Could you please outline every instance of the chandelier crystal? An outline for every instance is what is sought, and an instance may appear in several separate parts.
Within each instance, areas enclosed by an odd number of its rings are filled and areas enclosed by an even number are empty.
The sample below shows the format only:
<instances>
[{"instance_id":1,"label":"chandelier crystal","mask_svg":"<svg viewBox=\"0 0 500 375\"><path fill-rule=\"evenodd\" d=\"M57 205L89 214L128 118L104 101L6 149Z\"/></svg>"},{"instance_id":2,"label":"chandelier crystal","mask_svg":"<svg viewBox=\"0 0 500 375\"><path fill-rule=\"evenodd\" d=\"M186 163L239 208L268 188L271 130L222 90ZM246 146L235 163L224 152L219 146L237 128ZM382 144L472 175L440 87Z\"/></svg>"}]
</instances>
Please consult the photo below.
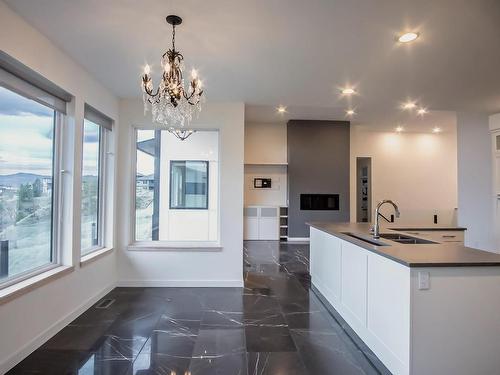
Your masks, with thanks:
<instances>
[{"instance_id":1,"label":"chandelier crystal","mask_svg":"<svg viewBox=\"0 0 500 375\"><path fill-rule=\"evenodd\" d=\"M201 105L204 100L202 83L195 68L191 72L191 78L188 86L186 88L183 74L184 68L183 55L175 49L175 28L182 23L182 19L174 15L170 15L166 18L167 22L173 26L172 37L172 48L163 54L161 60L161 64L163 72L161 81L156 89L154 89L149 65L145 66L142 78L142 84L144 107L145 113L151 108L152 118L154 122L167 126L169 131L181 140L184 140L196 131L188 130L184 127L190 123L195 115L196 117L201 110Z\"/></svg>"}]
</instances>

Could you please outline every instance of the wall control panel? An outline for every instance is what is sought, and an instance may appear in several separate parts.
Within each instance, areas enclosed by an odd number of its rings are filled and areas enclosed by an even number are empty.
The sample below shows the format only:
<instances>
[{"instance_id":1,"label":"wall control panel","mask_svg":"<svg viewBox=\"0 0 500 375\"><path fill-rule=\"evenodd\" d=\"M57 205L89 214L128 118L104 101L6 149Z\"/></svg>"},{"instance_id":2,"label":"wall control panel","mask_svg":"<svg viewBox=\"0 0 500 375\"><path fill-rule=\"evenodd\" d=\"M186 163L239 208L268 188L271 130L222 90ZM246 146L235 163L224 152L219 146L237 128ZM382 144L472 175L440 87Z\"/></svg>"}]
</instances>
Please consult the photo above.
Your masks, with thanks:
<instances>
[{"instance_id":1,"label":"wall control panel","mask_svg":"<svg viewBox=\"0 0 500 375\"><path fill-rule=\"evenodd\" d=\"M254 188L271 188L272 186L272 182L271 178L254 178Z\"/></svg>"},{"instance_id":2,"label":"wall control panel","mask_svg":"<svg viewBox=\"0 0 500 375\"><path fill-rule=\"evenodd\" d=\"M426 290L430 289L430 276L429 272L418 272L418 289L421 290Z\"/></svg>"}]
</instances>

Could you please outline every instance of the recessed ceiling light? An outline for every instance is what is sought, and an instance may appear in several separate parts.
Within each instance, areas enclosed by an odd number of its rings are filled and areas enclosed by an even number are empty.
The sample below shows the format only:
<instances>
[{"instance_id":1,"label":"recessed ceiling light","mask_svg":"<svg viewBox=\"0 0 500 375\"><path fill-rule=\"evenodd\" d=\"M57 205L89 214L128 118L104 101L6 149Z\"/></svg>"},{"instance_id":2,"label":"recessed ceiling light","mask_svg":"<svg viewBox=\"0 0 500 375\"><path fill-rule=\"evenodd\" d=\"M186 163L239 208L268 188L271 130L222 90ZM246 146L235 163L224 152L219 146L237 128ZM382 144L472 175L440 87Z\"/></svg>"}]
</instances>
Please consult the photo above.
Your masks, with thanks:
<instances>
[{"instance_id":1,"label":"recessed ceiling light","mask_svg":"<svg viewBox=\"0 0 500 375\"><path fill-rule=\"evenodd\" d=\"M279 105L281 106L277 107L277 112L281 114L286 113L287 107L285 106Z\"/></svg>"},{"instance_id":2,"label":"recessed ceiling light","mask_svg":"<svg viewBox=\"0 0 500 375\"><path fill-rule=\"evenodd\" d=\"M347 88L343 88L341 91L343 95L351 95L356 93L357 92L353 89L355 88L349 87L345 87Z\"/></svg>"},{"instance_id":3,"label":"recessed ceiling light","mask_svg":"<svg viewBox=\"0 0 500 375\"><path fill-rule=\"evenodd\" d=\"M422 116L428 113L427 109L422 107L418 109L417 113Z\"/></svg>"},{"instance_id":4,"label":"recessed ceiling light","mask_svg":"<svg viewBox=\"0 0 500 375\"><path fill-rule=\"evenodd\" d=\"M406 32L406 33L399 35L397 39L400 43L409 43L414 41L419 37L419 33L413 32Z\"/></svg>"},{"instance_id":5,"label":"recessed ceiling light","mask_svg":"<svg viewBox=\"0 0 500 375\"><path fill-rule=\"evenodd\" d=\"M399 127L396 127L395 131L399 133L403 131L405 129L401 126L397 126Z\"/></svg>"},{"instance_id":6,"label":"recessed ceiling light","mask_svg":"<svg viewBox=\"0 0 500 375\"><path fill-rule=\"evenodd\" d=\"M402 109L407 110L411 110L415 108L416 107L416 103L413 101L408 101L402 104Z\"/></svg>"},{"instance_id":7,"label":"recessed ceiling light","mask_svg":"<svg viewBox=\"0 0 500 375\"><path fill-rule=\"evenodd\" d=\"M434 133L439 133L441 132L441 128L437 127L434 127L432 131Z\"/></svg>"},{"instance_id":8,"label":"recessed ceiling light","mask_svg":"<svg viewBox=\"0 0 500 375\"><path fill-rule=\"evenodd\" d=\"M346 115L348 116L352 116L356 114L356 113L353 109L350 109L346 110Z\"/></svg>"}]
</instances>

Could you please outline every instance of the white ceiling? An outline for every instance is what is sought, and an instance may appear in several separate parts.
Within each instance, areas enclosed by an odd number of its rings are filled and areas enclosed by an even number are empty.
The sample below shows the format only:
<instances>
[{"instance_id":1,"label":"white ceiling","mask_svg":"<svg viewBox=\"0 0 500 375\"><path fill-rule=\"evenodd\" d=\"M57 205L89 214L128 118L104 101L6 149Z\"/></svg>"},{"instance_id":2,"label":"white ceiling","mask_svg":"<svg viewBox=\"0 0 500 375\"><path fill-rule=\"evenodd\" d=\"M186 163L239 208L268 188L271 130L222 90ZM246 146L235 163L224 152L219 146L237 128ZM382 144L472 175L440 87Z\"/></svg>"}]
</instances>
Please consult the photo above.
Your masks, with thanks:
<instances>
[{"instance_id":1,"label":"white ceiling","mask_svg":"<svg viewBox=\"0 0 500 375\"><path fill-rule=\"evenodd\" d=\"M455 131L456 125L456 113L451 111L431 111L424 116L420 116L415 113L411 114L396 110L386 114L380 113L371 116L369 120L361 122L346 117L342 109L331 107L307 107L295 106L287 107L286 113L278 113L275 107L270 106L252 105L247 105L245 109L245 120L249 123L260 123L281 124L286 123L290 120L347 120L363 129L365 126L371 130L382 131L394 131L396 127L402 127L405 132L418 133L430 133L435 128L439 128L443 131L451 132Z\"/></svg>"},{"instance_id":2,"label":"white ceiling","mask_svg":"<svg viewBox=\"0 0 500 375\"><path fill-rule=\"evenodd\" d=\"M197 67L204 80L208 100L244 101L250 110L267 107L268 112L280 103L296 110L297 118L314 111L320 116L342 119L349 100L338 95L338 88L348 83L355 85L359 93L350 100L357 111L356 122L389 121L398 121L403 116L398 106L403 99L413 98L432 110L478 111L491 113L500 112L500 0L212 0L208 1L184 0L6 0L9 6L57 44L117 95L121 97L137 97L141 94L139 84L143 65L147 62L158 70L160 55L170 47L171 29L165 24L164 17L172 13L180 15L184 20L177 33L177 46L185 56L187 68ZM396 34L405 29L418 30L422 36L412 45L398 45L394 39Z\"/></svg>"}]
</instances>

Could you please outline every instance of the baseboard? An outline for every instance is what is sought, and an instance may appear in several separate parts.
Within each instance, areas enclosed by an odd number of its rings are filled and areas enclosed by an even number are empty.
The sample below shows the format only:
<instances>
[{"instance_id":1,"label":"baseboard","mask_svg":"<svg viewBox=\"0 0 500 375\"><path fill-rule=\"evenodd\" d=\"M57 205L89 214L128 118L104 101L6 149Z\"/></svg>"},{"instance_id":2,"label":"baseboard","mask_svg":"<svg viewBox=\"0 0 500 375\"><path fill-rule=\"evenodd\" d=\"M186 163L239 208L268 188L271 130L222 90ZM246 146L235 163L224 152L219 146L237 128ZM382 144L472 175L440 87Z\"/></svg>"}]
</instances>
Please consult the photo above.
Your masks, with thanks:
<instances>
[{"instance_id":1,"label":"baseboard","mask_svg":"<svg viewBox=\"0 0 500 375\"><path fill-rule=\"evenodd\" d=\"M19 351L5 360L0 365L0 374L4 374L41 346L66 326L103 297L116 287L115 283L113 283L94 296L87 300L71 313L61 319L48 328L43 332L28 343Z\"/></svg>"},{"instance_id":2,"label":"baseboard","mask_svg":"<svg viewBox=\"0 0 500 375\"><path fill-rule=\"evenodd\" d=\"M242 279L240 280L122 280L117 283L117 287L236 287L241 288L245 285Z\"/></svg>"},{"instance_id":3,"label":"baseboard","mask_svg":"<svg viewBox=\"0 0 500 375\"><path fill-rule=\"evenodd\" d=\"M310 240L310 238L308 237L288 237L288 241L291 242L309 242Z\"/></svg>"}]
</instances>

